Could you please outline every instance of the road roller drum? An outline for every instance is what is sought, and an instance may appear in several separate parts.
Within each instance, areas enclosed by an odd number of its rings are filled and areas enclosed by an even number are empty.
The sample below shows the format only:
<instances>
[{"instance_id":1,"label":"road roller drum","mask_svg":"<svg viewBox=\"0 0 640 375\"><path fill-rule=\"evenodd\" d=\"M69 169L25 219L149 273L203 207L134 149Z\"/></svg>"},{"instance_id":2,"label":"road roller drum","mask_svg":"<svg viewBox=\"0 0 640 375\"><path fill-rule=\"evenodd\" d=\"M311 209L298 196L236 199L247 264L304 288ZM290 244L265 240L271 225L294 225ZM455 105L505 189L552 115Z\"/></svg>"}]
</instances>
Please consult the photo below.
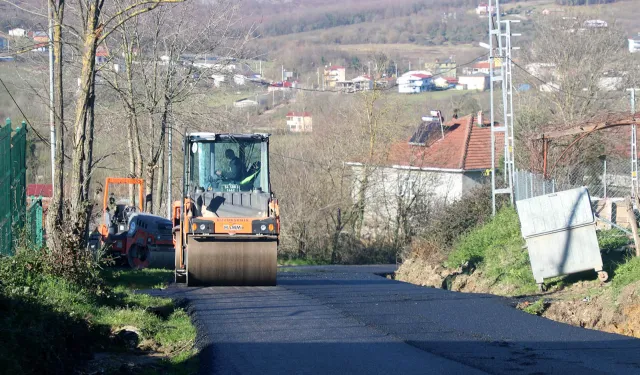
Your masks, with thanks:
<instances>
[{"instance_id":1,"label":"road roller drum","mask_svg":"<svg viewBox=\"0 0 640 375\"><path fill-rule=\"evenodd\" d=\"M272 241L249 239L242 240L234 239L204 239L191 238L186 248L187 286L271 286L276 285L277 259L277 241Z\"/></svg>"}]
</instances>

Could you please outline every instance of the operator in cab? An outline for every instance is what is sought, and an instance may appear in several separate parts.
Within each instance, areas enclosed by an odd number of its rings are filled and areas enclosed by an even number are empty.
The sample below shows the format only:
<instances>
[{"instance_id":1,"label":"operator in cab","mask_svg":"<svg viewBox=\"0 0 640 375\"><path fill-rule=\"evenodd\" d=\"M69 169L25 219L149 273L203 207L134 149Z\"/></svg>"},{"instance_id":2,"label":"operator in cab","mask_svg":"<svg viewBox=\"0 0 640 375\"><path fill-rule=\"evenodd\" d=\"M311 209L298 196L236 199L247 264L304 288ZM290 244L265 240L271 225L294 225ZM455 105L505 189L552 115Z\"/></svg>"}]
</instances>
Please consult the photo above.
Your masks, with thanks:
<instances>
[{"instance_id":1,"label":"operator in cab","mask_svg":"<svg viewBox=\"0 0 640 375\"><path fill-rule=\"evenodd\" d=\"M232 149L226 149L225 156L229 161L228 167L223 171L218 170L216 173L219 176L224 180L230 181L236 183L240 182L244 176L244 167L242 161L237 157Z\"/></svg>"}]
</instances>

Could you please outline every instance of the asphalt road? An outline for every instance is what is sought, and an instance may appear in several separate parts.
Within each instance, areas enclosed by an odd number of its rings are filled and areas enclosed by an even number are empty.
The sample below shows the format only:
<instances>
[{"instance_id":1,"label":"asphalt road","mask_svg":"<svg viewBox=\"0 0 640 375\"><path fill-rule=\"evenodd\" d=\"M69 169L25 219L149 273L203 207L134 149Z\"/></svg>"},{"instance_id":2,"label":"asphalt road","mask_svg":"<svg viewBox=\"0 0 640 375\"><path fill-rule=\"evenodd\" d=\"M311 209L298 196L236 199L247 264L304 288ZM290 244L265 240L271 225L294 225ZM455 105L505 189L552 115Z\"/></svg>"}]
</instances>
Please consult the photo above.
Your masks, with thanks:
<instances>
[{"instance_id":1,"label":"asphalt road","mask_svg":"<svg viewBox=\"0 0 640 375\"><path fill-rule=\"evenodd\" d=\"M160 294L187 298L197 328L203 374L537 374L595 374L599 373L640 374L640 340L570 326L527 314L513 308L508 300L490 295L457 293L444 290L416 286L384 278L375 274L394 271L395 266L318 266L280 269L277 287L168 288Z\"/></svg>"}]
</instances>

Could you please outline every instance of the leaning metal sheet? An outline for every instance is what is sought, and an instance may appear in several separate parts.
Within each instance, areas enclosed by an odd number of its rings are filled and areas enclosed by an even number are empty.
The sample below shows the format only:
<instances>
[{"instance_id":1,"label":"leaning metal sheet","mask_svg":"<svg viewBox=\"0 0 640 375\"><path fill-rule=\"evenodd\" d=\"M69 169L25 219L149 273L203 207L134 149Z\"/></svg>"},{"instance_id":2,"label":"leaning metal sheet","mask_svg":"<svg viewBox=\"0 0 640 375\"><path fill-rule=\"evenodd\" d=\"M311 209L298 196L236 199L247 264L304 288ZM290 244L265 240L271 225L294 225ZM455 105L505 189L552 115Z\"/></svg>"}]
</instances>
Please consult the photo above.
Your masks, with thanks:
<instances>
[{"instance_id":1,"label":"leaning metal sheet","mask_svg":"<svg viewBox=\"0 0 640 375\"><path fill-rule=\"evenodd\" d=\"M276 284L277 262L277 241L270 241L245 239L241 240L201 239L191 238L187 247L187 286L272 286Z\"/></svg>"}]
</instances>

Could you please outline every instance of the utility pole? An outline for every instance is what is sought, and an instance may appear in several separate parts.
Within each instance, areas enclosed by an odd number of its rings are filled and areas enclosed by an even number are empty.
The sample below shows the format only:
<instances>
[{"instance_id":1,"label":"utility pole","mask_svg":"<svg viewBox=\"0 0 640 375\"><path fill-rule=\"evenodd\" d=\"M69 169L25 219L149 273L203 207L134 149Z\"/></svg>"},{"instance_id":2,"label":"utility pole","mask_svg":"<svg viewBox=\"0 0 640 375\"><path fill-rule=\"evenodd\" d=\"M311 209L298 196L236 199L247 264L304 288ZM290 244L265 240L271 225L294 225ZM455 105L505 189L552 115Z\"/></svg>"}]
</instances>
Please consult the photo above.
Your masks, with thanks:
<instances>
[{"instance_id":1,"label":"utility pole","mask_svg":"<svg viewBox=\"0 0 640 375\"><path fill-rule=\"evenodd\" d=\"M636 199L638 190L638 171L637 148L637 134L635 122L631 126L631 183L631 197ZM630 105L631 113L634 118L636 113L635 104L635 92L640 90L640 88L631 88L626 90L630 92ZM632 200L632 204L633 202L636 200Z\"/></svg>"},{"instance_id":2,"label":"utility pole","mask_svg":"<svg viewBox=\"0 0 640 375\"><path fill-rule=\"evenodd\" d=\"M50 135L50 145L51 167L51 172L52 190L55 190L55 168L56 146L55 121L54 104L54 66L53 43L53 24L51 4L51 0L47 0L48 36L49 40L48 47L49 69L49 113Z\"/></svg>"},{"instance_id":3,"label":"utility pole","mask_svg":"<svg viewBox=\"0 0 640 375\"><path fill-rule=\"evenodd\" d=\"M167 218L170 219L172 218L172 142L172 132L175 125L172 108L172 99L169 103L169 117L171 120L169 124L168 131L167 160L168 164L167 177ZM172 89L172 85L173 81L171 75L173 74L172 69L173 55L166 53L169 57L168 67L169 71L169 89L170 95L173 95ZM161 205L158 205L158 210L160 210ZM162 199L162 197L158 197L158 199Z\"/></svg>"},{"instance_id":4,"label":"utility pole","mask_svg":"<svg viewBox=\"0 0 640 375\"><path fill-rule=\"evenodd\" d=\"M282 75L282 82L284 82L284 68L283 64L281 69Z\"/></svg>"},{"instance_id":5,"label":"utility pole","mask_svg":"<svg viewBox=\"0 0 640 375\"><path fill-rule=\"evenodd\" d=\"M395 68L395 74L397 80L398 77L398 68L397 63L396 61Z\"/></svg>"}]
</instances>

